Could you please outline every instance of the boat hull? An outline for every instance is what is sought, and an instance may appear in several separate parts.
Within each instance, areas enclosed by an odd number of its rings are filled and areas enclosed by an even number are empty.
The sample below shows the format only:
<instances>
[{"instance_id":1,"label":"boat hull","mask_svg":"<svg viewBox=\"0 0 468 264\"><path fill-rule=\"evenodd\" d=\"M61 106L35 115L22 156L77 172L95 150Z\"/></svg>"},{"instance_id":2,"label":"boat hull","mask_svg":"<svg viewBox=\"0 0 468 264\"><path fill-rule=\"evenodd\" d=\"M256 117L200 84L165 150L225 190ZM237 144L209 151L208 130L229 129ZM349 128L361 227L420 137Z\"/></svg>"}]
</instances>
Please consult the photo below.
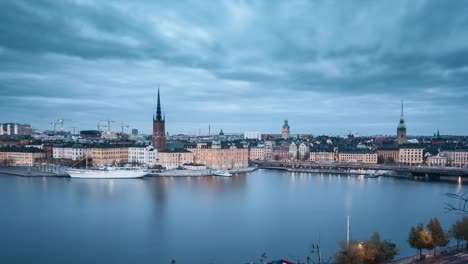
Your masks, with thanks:
<instances>
[{"instance_id":1,"label":"boat hull","mask_svg":"<svg viewBox=\"0 0 468 264\"><path fill-rule=\"evenodd\" d=\"M147 172L143 171L126 171L124 170L120 171L116 170L118 171L69 171L68 174L69 174L71 178L77 178L98 179L120 179L139 178L143 177L148 174Z\"/></svg>"}]
</instances>

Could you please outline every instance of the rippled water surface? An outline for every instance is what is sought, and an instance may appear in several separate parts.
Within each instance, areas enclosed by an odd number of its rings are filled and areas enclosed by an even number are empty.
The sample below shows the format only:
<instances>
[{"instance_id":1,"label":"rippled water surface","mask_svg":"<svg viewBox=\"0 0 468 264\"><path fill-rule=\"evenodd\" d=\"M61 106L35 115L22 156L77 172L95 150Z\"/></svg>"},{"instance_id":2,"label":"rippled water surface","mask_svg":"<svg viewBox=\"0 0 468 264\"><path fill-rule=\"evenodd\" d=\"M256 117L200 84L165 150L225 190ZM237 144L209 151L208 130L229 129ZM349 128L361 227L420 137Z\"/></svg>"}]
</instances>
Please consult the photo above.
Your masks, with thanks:
<instances>
[{"instance_id":1,"label":"rippled water surface","mask_svg":"<svg viewBox=\"0 0 468 264\"><path fill-rule=\"evenodd\" d=\"M356 176L340 176L265 170L259 170L252 173L236 175L231 178L206 177L194 178L181 177L110 180L55 178L28 178L0 175L0 263L169 263L172 257L179 263L242 263L258 261L262 253L266 253L269 259L282 258L293 260L300 258L305 259L312 244L319 241L326 259L337 250L339 241L346 239L346 215L351 217L351 239L365 240L375 231L379 231L382 237L398 244L402 257L417 253L406 242L408 232L411 226L437 215L446 229L461 215L444 213L444 203L446 199L441 193L460 191L464 187L453 183L440 183L420 182L388 178L366 179Z\"/></svg>"}]
</instances>

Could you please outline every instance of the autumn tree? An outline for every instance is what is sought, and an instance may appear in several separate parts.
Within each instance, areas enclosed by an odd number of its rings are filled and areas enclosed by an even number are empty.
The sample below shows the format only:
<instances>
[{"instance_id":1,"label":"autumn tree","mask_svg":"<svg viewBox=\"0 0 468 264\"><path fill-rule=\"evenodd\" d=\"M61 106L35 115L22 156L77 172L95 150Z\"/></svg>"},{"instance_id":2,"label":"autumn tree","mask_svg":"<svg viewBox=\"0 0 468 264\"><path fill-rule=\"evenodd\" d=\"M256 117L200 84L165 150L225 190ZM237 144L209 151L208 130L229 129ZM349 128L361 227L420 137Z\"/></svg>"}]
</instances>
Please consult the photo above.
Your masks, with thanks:
<instances>
[{"instance_id":1,"label":"autumn tree","mask_svg":"<svg viewBox=\"0 0 468 264\"><path fill-rule=\"evenodd\" d=\"M442 228L440 222L437 217L432 219L431 218L429 222L427 225L427 229L428 229L432 239L434 248L434 257L436 254L436 248L437 246L441 247L445 247L448 243L449 241L448 234L445 233Z\"/></svg>"},{"instance_id":2,"label":"autumn tree","mask_svg":"<svg viewBox=\"0 0 468 264\"><path fill-rule=\"evenodd\" d=\"M398 254L398 250L396 245L386 240L381 241L379 233L375 232L370 239L364 242L350 241L349 246L343 240L341 243L341 250L335 255L334 259L334 263L341 264L364 263L382 263L391 260Z\"/></svg>"},{"instance_id":3,"label":"autumn tree","mask_svg":"<svg viewBox=\"0 0 468 264\"><path fill-rule=\"evenodd\" d=\"M411 247L419 250L419 255L421 259L422 253L422 249L426 249L431 250L434 248L432 238L430 233L425 231L424 229L424 225L420 222L415 229L415 227L411 227L408 239L407 241Z\"/></svg>"},{"instance_id":4,"label":"autumn tree","mask_svg":"<svg viewBox=\"0 0 468 264\"><path fill-rule=\"evenodd\" d=\"M464 241L468 242L468 219L467 215L460 220L457 220L455 224L453 224L452 229L451 229L453 237L457 240L457 249L460 241ZM467 244L467 249L468 247L468 243Z\"/></svg>"}]
</instances>

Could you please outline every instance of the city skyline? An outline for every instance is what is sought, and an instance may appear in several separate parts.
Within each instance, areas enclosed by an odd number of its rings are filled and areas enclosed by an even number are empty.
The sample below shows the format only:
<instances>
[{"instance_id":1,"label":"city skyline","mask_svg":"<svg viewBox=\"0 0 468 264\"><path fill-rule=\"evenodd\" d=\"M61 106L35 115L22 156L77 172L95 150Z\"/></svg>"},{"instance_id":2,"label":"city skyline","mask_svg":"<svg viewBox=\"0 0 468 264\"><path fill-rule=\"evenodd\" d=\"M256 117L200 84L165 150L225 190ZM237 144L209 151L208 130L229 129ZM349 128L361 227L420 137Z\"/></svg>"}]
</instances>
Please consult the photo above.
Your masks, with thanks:
<instances>
[{"instance_id":1,"label":"city skyline","mask_svg":"<svg viewBox=\"0 0 468 264\"><path fill-rule=\"evenodd\" d=\"M196 2L162 3L138 2L134 3L85 1L55 1L31 2L12 1L0 3L0 100L1 122L29 123L40 130L51 129L50 121L63 118L67 132L74 122L79 129L95 129L98 120L110 119L116 121L113 131L121 131L117 124L122 122L147 134L151 133L151 120L156 104L156 87L160 84L163 106L167 121L166 130L171 134L207 134L209 125L212 133L254 131L279 134L284 120L288 119L292 134L325 134L344 135L350 131L366 135L395 135L399 120L401 99L405 101L405 121L408 135L431 135L439 129L441 134L468 135L468 123L459 121L468 117L468 72L466 38L468 34L468 7L461 2L367 2L361 6L340 2L253 3L235 2L214 3L201 7Z\"/></svg>"}]
</instances>

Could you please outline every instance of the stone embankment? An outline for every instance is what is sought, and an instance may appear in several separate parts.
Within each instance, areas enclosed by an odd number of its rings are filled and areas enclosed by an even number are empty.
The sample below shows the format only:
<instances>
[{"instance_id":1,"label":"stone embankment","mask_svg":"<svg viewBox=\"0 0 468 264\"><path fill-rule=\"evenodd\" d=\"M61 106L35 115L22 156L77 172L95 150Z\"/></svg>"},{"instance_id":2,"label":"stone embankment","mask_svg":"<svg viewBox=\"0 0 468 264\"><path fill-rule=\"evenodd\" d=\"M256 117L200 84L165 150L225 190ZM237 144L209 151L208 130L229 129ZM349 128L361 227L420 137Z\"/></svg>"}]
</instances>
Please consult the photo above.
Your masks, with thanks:
<instances>
[{"instance_id":1,"label":"stone embankment","mask_svg":"<svg viewBox=\"0 0 468 264\"><path fill-rule=\"evenodd\" d=\"M1 168L0 166L0 173L5 174L16 176L29 177L69 177L69 175L65 173L65 167L31 167L9 166L5 166L7 167L2 166Z\"/></svg>"},{"instance_id":2,"label":"stone embankment","mask_svg":"<svg viewBox=\"0 0 468 264\"><path fill-rule=\"evenodd\" d=\"M170 177L196 177L209 176L213 176L215 170L210 169L202 170L179 170L175 169L177 170L170 170L159 172L151 172L148 176ZM256 170L258 168L255 166L252 167L242 168L228 170L229 172L233 174L240 173L246 173L251 172Z\"/></svg>"}]
</instances>

